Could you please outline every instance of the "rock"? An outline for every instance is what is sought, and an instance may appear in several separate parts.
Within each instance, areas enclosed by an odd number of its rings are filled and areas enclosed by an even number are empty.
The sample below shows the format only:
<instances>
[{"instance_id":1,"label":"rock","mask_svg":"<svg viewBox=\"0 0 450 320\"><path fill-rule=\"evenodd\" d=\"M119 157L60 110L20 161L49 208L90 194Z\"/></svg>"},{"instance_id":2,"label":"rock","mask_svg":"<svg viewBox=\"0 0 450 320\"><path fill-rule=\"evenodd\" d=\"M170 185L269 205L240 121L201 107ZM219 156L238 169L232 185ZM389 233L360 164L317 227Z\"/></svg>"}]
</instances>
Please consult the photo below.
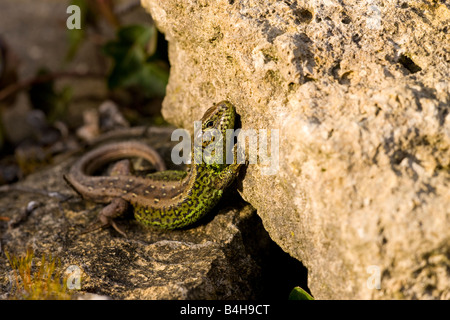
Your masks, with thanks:
<instances>
[{"instance_id":1,"label":"rock","mask_svg":"<svg viewBox=\"0 0 450 320\"><path fill-rule=\"evenodd\" d=\"M308 268L308 285L314 297L321 299L412 299L449 299L450 223L450 110L450 42L449 38L450 6L443 1L327 1L182 0L142 0L142 4L149 12L168 41L171 72L162 114L172 124L191 129L193 124L213 102L228 99L236 106L243 129L279 129L279 171L270 177L261 173L262 164L249 165L241 186L241 196L255 207L271 237L285 250Z\"/></svg>"},{"instance_id":2,"label":"rock","mask_svg":"<svg viewBox=\"0 0 450 320\"><path fill-rule=\"evenodd\" d=\"M77 272L81 273L80 290L72 298L85 299L251 299L266 297L288 296L289 292L298 282L300 276L292 274L293 266L298 270L298 263L292 263L270 239L254 209L243 201L235 191L231 191L207 217L191 228L182 230L164 231L142 227L130 215L117 221L127 235L126 239L112 228L81 234L94 219L102 205L83 201L62 179L75 158L66 159L56 165L29 176L19 184L0 189L0 238L2 252L0 259L0 299L11 298L12 291L12 270L3 251L17 257L23 256L30 247L34 252L34 265L39 266L42 257L55 257L61 262L61 272L66 271L73 276L69 282L75 286ZM133 133L154 147L168 159L175 142L169 141L173 128L153 128L139 133L135 127ZM280 274L276 283L269 278L274 274Z\"/></svg>"}]
</instances>

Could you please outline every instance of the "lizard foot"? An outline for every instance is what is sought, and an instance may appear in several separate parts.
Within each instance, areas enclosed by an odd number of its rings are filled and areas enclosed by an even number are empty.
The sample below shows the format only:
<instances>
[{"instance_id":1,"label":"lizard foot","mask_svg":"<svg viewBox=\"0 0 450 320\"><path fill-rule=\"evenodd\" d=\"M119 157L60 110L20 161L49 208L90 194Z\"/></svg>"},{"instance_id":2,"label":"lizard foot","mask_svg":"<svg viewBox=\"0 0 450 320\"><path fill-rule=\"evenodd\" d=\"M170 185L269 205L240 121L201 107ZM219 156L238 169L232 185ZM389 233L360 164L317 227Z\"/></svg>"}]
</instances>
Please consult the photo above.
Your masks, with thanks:
<instances>
[{"instance_id":1,"label":"lizard foot","mask_svg":"<svg viewBox=\"0 0 450 320\"><path fill-rule=\"evenodd\" d=\"M120 228L113 219L121 215L126 211L128 207L128 203L124 200L120 198L114 198L111 203L104 207L99 213L95 222L92 223L83 231L80 234L88 233L106 227L111 226L119 233L123 236L127 237L126 233Z\"/></svg>"}]
</instances>

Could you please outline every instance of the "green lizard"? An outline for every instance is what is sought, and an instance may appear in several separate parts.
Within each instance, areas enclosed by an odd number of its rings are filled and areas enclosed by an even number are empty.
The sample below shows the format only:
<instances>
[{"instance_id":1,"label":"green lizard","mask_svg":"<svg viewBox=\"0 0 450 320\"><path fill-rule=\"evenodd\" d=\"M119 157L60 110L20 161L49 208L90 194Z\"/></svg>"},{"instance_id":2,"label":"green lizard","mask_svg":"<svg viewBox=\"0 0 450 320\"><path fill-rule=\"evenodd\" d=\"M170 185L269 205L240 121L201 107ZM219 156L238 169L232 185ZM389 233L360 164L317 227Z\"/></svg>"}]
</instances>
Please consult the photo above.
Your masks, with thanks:
<instances>
[{"instance_id":1,"label":"green lizard","mask_svg":"<svg viewBox=\"0 0 450 320\"><path fill-rule=\"evenodd\" d=\"M181 228L192 224L197 221L213 208L222 196L224 190L234 179L238 174L241 164L237 164L237 145L233 147L234 163L226 164L226 151L223 147L217 155L214 147L220 143L225 146L223 139L226 135L226 129L234 129L235 121L235 107L227 101L222 101L207 110L202 118L201 134L210 137L209 141L204 141L200 144L193 144L194 155L203 150L203 158L192 160L187 171L178 171L172 170L162 171L142 177L130 175L126 169L116 169L114 174L110 176L92 176L93 173L108 162L124 158L141 157L153 163L157 170L165 170L165 165L155 150L140 142L134 141L110 143L93 150L84 155L73 165L65 179L80 195L87 199L104 203L110 202L110 210L106 210L98 216L102 225L112 224L117 231L122 232L111 220L125 210L127 202L134 207L134 215L137 221L144 225L150 225L165 229ZM221 132L217 137L213 132ZM198 131L195 136L200 136Z\"/></svg>"}]
</instances>

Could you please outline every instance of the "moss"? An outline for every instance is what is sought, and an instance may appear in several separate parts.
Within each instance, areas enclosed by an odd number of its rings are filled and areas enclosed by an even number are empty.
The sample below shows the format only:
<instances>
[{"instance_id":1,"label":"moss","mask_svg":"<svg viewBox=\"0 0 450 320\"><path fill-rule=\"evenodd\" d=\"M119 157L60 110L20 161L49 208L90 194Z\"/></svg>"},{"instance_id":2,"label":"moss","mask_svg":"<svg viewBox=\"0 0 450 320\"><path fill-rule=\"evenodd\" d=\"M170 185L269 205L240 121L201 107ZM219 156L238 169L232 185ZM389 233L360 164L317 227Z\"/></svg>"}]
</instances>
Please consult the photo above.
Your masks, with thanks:
<instances>
[{"instance_id":1,"label":"moss","mask_svg":"<svg viewBox=\"0 0 450 320\"><path fill-rule=\"evenodd\" d=\"M262 49L261 51L264 57L265 61L265 63L267 63L271 61L278 62L279 58L276 55L273 49L271 48L269 49Z\"/></svg>"},{"instance_id":2,"label":"moss","mask_svg":"<svg viewBox=\"0 0 450 320\"><path fill-rule=\"evenodd\" d=\"M215 45L223 39L223 34L219 26L215 26L217 27L214 27L214 32L213 36L209 39L209 43Z\"/></svg>"},{"instance_id":3,"label":"moss","mask_svg":"<svg viewBox=\"0 0 450 320\"><path fill-rule=\"evenodd\" d=\"M17 257L6 252L5 253L11 267L13 276L12 283L13 281L9 299L32 300L67 300L71 299L71 295L67 292L67 279L62 276L61 265L59 259L53 258L50 254L47 258L44 254L40 261L39 267L33 265L34 252L28 249L25 255Z\"/></svg>"},{"instance_id":4,"label":"moss","mask_svg":"<svg viewBox=\"0 0 450 320\"><path fill-rule=\"evenodd\" d=\"M270 83L275 86L281 86L282 80L280 76L278 71L270 70L268 70L265 75L264 80L269 83Z\"/></svg>"}]
</instances>

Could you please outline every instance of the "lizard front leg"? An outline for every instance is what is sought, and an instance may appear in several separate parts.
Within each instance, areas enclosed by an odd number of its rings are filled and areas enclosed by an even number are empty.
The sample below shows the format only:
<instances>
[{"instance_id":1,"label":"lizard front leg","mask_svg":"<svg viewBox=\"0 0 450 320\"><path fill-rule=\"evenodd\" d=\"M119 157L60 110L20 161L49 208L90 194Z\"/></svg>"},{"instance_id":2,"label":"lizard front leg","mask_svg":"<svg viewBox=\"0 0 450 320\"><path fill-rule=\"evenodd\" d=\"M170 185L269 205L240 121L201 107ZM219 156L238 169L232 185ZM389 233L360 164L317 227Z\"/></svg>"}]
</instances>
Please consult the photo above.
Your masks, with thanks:
<instances>
[{"instance_id":1,"label":"lizard front leg","mask_svg":"<svg viewBox=\"0 0 450 320\"><path fill-rule=\"evenodd\" d=\"M216 176L214 183L214 187L219 190L223 190L229 186L234 180L237 176L241 167L241 164L232 164L230 165L229 165L222 171Z\"/></svg>"},{"instance_id":2,"label":"lizard front leg","mask_svg":"<svg viewBox=\"0 0 450 320\"><path fill-rule=\"evenodd\" d=\"M236 144L233 148L233 163L228 165L225 169L218 174L214 182L214 187L219 190L223 190L229 186L234 180L237 176L242 165L242 164L238 163L239 158L238 157L238 145Z\"/></svg>"}]
</instances>

